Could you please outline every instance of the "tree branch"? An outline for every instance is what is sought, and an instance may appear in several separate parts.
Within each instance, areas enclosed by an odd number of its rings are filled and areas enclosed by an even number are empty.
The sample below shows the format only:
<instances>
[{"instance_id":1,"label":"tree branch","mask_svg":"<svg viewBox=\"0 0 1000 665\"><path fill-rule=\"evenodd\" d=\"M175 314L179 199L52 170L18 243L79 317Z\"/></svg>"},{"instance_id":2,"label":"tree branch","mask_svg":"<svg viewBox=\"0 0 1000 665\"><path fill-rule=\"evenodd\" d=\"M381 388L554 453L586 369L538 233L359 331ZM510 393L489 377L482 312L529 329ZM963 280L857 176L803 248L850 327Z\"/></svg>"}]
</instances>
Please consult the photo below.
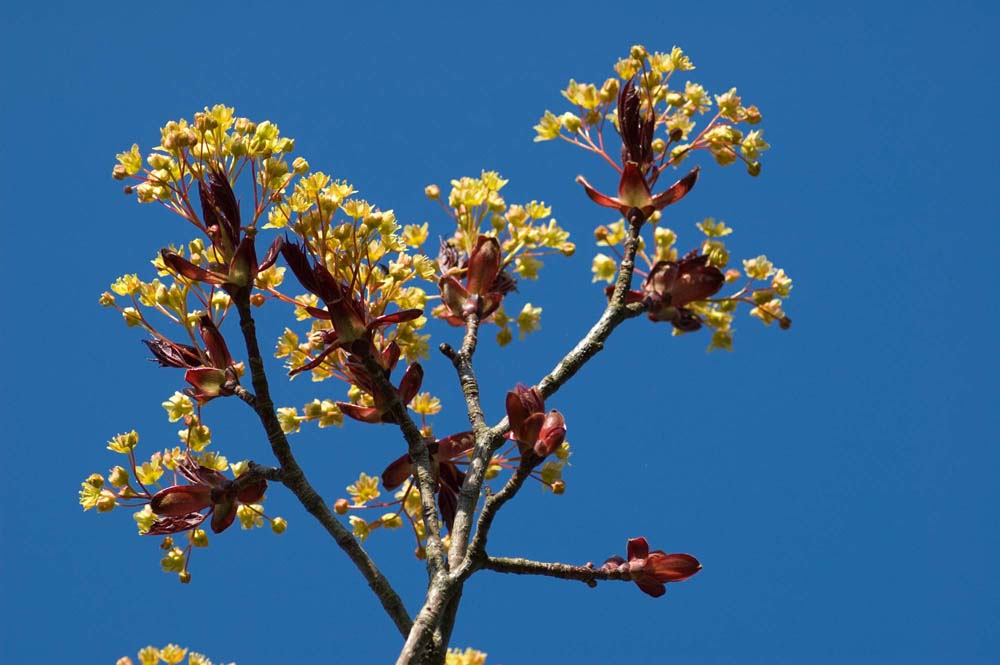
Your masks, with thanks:
<instances>
[{"instance_id":1,"label":"tree branch","mask_svg":"<svg viewBox=\"0 0 1000 665\"><path fill-rule=\"evenodd\" d=\"M501 573L528 575L539 575L581 581L591 587L596 587L599 580L631 581L631 577L627 569L602 570L593 567L592 563L582 566L577 566L559 563L539 562L521 558L505 558L484 556L479 564L479 568Z\"/></svg>"},{"instance_id":2,"label":"tree branch","mask_svg":"<svg viewBox=\"0 0 1000 665\"><path fill-rule=\"evenodd\" d=\"M640 315L646 308L640 304L626 305L625 300L630 287L635 267L635 257L639 246L641 226L645 220L638 209L633 208L629 215L628 234L625 242L624 253L613 292L606 309L598 321L587 334L537 385L543 396L547 398L553 394L584 366L583 365L604 348L604 343L619 324L628 319Z\"/></svg>"},{"instance_id":3,"label":"tree branch","mask_svg":"<svg viewBox=\"0 0 1000 665\"><path fill-rule=\"evenodd\" d=\"M475 445L466 478L459 492L455 519L451 533L451 546L448 559L450 567L458 566L465 556L473 518L478 501L481 484L469 480L469 476L475 478L484 476L485 471L484 460L488 462L489 457L479 453L480 449L488 446L488 428L481 405L479 385L473 366L473 355L476 349L479 325L479 316L473 312L466 320L466 331L461 350L456 353L447 344L442 344L441 351L450 358L457 371L462 391L466 401L467 412L475 437Z\"/></svg>"},{"instance_id":4,"label":"tree branch","mask_svg":"<svg viewBox=\"0 0 1000 665\"><path fill-rule=\"evenodd\" d=\"M408 452L413 464L421 501L422 515L427 535L427 567L429 579L433 582L445 570L444 555L440 532L440 525L435 498L436 481L426 442L419 428L410 417L406 406L402 401L396 388L384 374L384 369L370 353L365 352L361 357L367 373L389 407L389 411L398 425L408 445Z\"/></svg>"},{"instance_id":5,"label":"tree branch","mask_svg":"<svg viewBox=\"0 0 1000 665\"><path fill-rule=\"evenodd\" d=\"M233 299L239 312L240 326L245 342L255 395L244 391L236 391L241 399L252 407L258 415L274 454L281 467L281 482L292 491L302 504L325 528L362 574L401 634L405 637L409 634L413 624L402 601L391 585L351 533L335 516L309 482L294 456L278 420L269 393L269 388L248 299L245 295L238 294Z\"/></svg>"}]
</instances>

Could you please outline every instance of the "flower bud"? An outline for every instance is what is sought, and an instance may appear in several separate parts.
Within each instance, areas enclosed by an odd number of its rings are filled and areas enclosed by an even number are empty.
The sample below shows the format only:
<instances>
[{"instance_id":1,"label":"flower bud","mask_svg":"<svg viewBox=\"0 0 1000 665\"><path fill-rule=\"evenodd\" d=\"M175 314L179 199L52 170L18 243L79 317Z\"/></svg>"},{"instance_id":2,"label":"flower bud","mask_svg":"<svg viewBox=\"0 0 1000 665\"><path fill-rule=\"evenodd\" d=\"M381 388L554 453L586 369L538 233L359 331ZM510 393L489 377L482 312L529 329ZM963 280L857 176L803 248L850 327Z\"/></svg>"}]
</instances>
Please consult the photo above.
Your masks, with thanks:
<instances>
[{"instance_id":1,"label":"flower bud","mask_svg":"<svg viewBox=\"0 0 1000 665\"><path fill-rule=\"evenodd\" d=\"M255 293L251 295L250 300L251 305L258 307L262 306L265 302L265 298L263 294L259 293Z\"/></svg>"},{"instance_id":2,"label":"flower bud","mask_svg":"<svg viewBox=\"0 0 1000 665\"><path fill-rule=\"evenodd\" d=\"M597 241L602 242L606 242L610 232L608 228L603 225L597 226L594 231L594 236Z\"/></svg>"},{"instance_id":3,"label":"flower bud","mask_svg":"<svg viewBox=\"0 0 1000 665\"><path fill-rule=\"evenodd\" d=\"M425 194L429 200L438 200L440 197L440 188L436 185L432 184L425 187Z\"/></svg>"},{"instance_id":4,"label":"flower bud","mask_svg":"<svg viewBox=\"0 0 1000 665\"><path fill-rule=\"evenodd\" d=\"M565 256L572 256L575 252L576 247L574 243L570 242L565 242L560 247L560 252Z\"/></svg>"},{"instance_id":5,"label":"flower bud","mask_svg":"<svg viewBox=\"0 0 1000 665\"><path fill-rule=\"evenodd\" d=\"M559 117L562 127L572 134L577 133L581 127L581 119L574 114L568 112L563 114Z\"/></svg>"},{"instance_id":6,"label":"flower bud","mask_svg":"<svg viewBox=\"0 0 1000 665\"><path fill-rule=\"evenodd\" d=\"M783 316L779 321L779 327L783 330L788 330L791 326L792 321L789 317Z\"/></svg>"},{"instance_id":7,"label":"flower bud","mask_svg":"<svg viewBox=\"0 0 1000 665\"><path fill-rule=\"evenodd\" d=\"M127 307L122 312L123 319L128 327L134 327L141 324L142 320L141 314L133 307Z\"/></svg>"},{"instance_id":8,"label":"flower bud","mask_svg":"<svg viewBox=\"0 0 1000 665\"><path fill-rule=\"evenodd\" d=\"M334 505L334 511L339 515L344 515L348 513L349 507L349 503L347 499L341 498L336 501Z\"/></svg>"},{"instance_id":9,"label":"flower bud","mask_svg":"<svg viewBox=\"0 0 1000 665\"><path fill-rule=\"evenodd\" d=\"M207 533L204 529L195 529L190 532L190 539L192 544L196 547L207 547L209 543Z\"/></svg>"},{"instance_id":10,"label":"flower bud","mask_svg":"<svg viewBox=\"0 0 1000 665\"><path fill-rule=\"evenodd\" d=\"M565 482L561 480L556 480L551 484L551 488L554 494L561 495L565 493Z\"/></svg>"},{"instance_id":11,"label":"flower bud","mask_svg":"<svg viewBox=\"0 0 1000 665\"><path fill-rule=\"evenodd\" d=\"M99 474L96 473L89 475L85 482L90 485L96 488L101 488L104 484L104 478Z\"/></svg>"},{"instance_id":12,"label":"flower bud","mask_svg":"<svg viewBox=\"0 0 1000 665\"><path fill-rule=\"evenodd\" d=\"M179 580L182 584L186 584L190 583L191 579L191 573L186 570L182 570L178 575Z\"/></svg>"},{"instance_id":13,"label":"flower bud","mask_svg":"<svg viewBox=\"0 0 1000 665\"><path fill-rule=\"evenodd\" d=\"M414 554L417 559L422 560L426 559L426 550L423 546L419 546L415 549Z\"/></svg>"},{"instance_id":14,"label":"flower bud","mask_svg":"<svg viewBox=\"0 0 1000 665\"><path fill-rule=\"evenodd\" d=\"M751 125L758 124L762 119L762 114L756 106L750 106L745 109L746 118L746 122Z\"/></svg>"},{"instance_id":15,"label":"flower bud","mask_svg":"<svg viewBox=\"0 0 1000 665\"><path fill-rule=\"evenodd\" d=\"M96 508L99 513L108 512L112 511L116 505L116 498L113 493L107 490L103 490L96 503Z\"/></svg>"},{"instance_id":16,"label":"flower bud","mask_svg":"<svg viewBox=\"0 0 1000 665\"><path fill-rule=\"evenodd\" d=\"M761 164L758 160L747 164L747 171L751 176L756 177L760 175L761 171Z\"/></svg>"},{"instance_id":17,"label":"flower bud","mask_svg":"<svg viewBox=\"0 0 1000 665\"><path fill-rule=\"evenodd\" d=\"M657 138L652 141L651 146L652 150L655 154L659 154L664 152L666 148L666 142L661 138Z\"/></svg>"},{"instance_id":18,"label":"flower bud","mask_svg":"<svg viewBox=\"0 0 1000 665\"><path fill-rule=\"evenodd\" d=\"M148 163L152 169L157 170L167 169L171 163L171 159L167 156L161 153L151 153L147 159Z\"/></svg>"},{"instance_id":19,"label":"flower bud","mask_svg":"<svg viewBox=\"0 0 1000 665\"><path fill-rule=\"evenodd\" d=\"M119 488L129 484L129 473L124 467L116 466L109 472L108 481L113 487Z\"/></svg>"},{"instance_id":20,"label":"flower bud","mask_svg":"<svg viewBox=\"0 0 1000 665\"><path fill-rule=\"evenodd\" d=\"M630 57L631 57L637 60L642 60L646 58L648 53L645 47L641 45L633 45L630 49Z\"/></svg>"},{"instance_id":21,"label":"flower bud","mask_svg":"<svg viewBox=\"0 0 1000 665\"><path fill-rule=\"evenodd\" d=\"M123 180L128 174L126 169L124 165L119 164L114 166L112 175L113 179L119 180Z\"/></svg>"},{"instance_id":22,"label":"flower bud","mask_svg":"<svg viewBox=\"0 0 1000 665\"><path fill-rule=\"evenodd\" d=\"M167 551L171 550L174 546L173 540L171 536L166 536L163 540L160 545L160 549Z\"/></svg>"},{"instance_id":23,"label":"flower bud","mask_svg":"<svg viewBox=\"0 0 1000 665\"><path fill-rule=\"evenodd\" d=\"M239 158L245 156L248 151L248 147L247 140L242 136L235 136L231 141L229 146L232 157Z\"/></svg>"},{"instance_id":24,"label":"flower bud","mask_svg":"<svg viewBox=\"0 0 1000 665\"><path fill-rule=\"evenodd\" d=\"M673 107L680 107L685 103L685 99L682 93L674 91L667 93L665 100L667 104Z\"/></svg>"},{"instance_id":25,"label":"flower bud","mask_svg":"<svg viewBox=\"0 0 1000 665\"><path fill-rule=\"evenodd\" d=\"M287 530L287 521L280 517L275 517L271 522L271 528L274 533L279 535L283 533Z\"/></svg>"},{"instance_id":26,"label":"flower bud","mask_svg":"<svg viewBox=\"0 0 1000 665\"><path fill-rule=\"evenodd\" d=\"M299 157L294 160L292 165L294 173L298 175L301 175L308 172L310 166L307 160L301 157Z\"/></svg>"}]
</instances>

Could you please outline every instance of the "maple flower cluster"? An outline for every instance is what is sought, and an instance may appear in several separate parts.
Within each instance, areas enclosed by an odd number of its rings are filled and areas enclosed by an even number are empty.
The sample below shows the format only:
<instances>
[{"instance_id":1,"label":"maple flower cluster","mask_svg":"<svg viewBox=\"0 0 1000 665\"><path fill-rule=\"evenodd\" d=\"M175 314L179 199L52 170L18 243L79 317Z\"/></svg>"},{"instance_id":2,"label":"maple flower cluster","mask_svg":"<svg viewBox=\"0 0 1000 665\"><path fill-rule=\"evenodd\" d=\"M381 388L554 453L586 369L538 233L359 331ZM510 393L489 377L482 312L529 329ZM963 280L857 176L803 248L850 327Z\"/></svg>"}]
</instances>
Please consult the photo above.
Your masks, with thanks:
<instances>
[{"instance_id":1,"label":"maple flower cluster","mask_svg":"<svg viewBox=\"0 0 1000 665\"><path fill-rule=\"evenodd\" d=\"M445 202L437 185L430 185L424 189L428 198L437 201L455 224L454 234L442 241L437 263L442 304L433 310L433 315L457 326L463 326L468 315L475 313L481 321L495 323L500 329L495 339L503 347L513 339L512 326L516 328L520 339L540 328L541 308L525 303L517 316L508 315L502 305L503 296L517 289L517 279L536 280L545 256L559 254L570 257L575 251L575 245L568 241L569 235L551 215L551 208L543 202L534 200L524 204L507 204L501 192L508 182L495 172L484 170L479 178L465 177L451 181L451 189Z\"/></svg>"},{"instance_id":2,"label":"maple flower cluster","mask_svg":"<svg viewBox=\"0 0 1000 665\"><path fill-rule=\"evenodd\" d=\"M138 651L137 656L139 665L159 665L163 663L170 665L179 665L187 657L186 665L213 665L212 661L204 655L171 643L161 648L146 646ZM135 661L127 655L117 660L116 665L135 665ZM234 662L228 665L236 665Z\"/></svg>"},{"instance_id":3,"label":"maple flower cluster","mask_svg":"<svg viewBox=\"0 0 1000 665\"><path fill-rule=\"evenodd\" d=\"M189 564L193 548L208 547L208 535L203 526L206 521L212 533L221 534L238 520L243 529L261 527L267 520L276 534L284 533L287 522L281 517L271 518L264 514L263 503L267 484L265 479L253 475L247 462L230 463L224 456L205 450L211 442L211 432L195 411L195 404L188 395L178 392L163 404L171 421L183 420L186 428L178 432L182 445L155 452L140 463L135 453L140 436L135 430L114 436L107 444L108 450L126 457L125 465L116 465L105 475L93 473L80 485L79 501L84 510L96 509L100 513L110 512L117 507L140 508L133 516L141 535L163 536L161 566L164 572L176 573L183 584L191 580ZM183 547L175 544L174 535L186 535L187 544ZM222 472L229 470L231 479Z\"/></svg>"},{"instance_id":4,"label":"maple flower cluster","mask_svg":"<svg viewBox=\"0 0 1000 665\"><path fill-rule=\"evenodd\" d=\"M741 160L753 177L761 174L760 154L769 148L759 129L744 131L741 127L758 125L763 117L755 105L745 106L734 88L714 98L717 111L696 135L697 119L712 110L712 98L702 85L687 80L682 89L672 81L677 73L695 69L690 59L676 46L668 53L651 52L639 44L615 66L616 76L607 79L602 86L572 81L562 95L576 106L576 111L557 116L547 110L536 129L536 142L559 138L600 156L620 174L617 196L601 193L582 176L577 179L590 199L600 206L617 210L624 218L594 230L598 246L610 248L615 257L599 252L591 263L595 281L615 282L629 223L652 226L652 243L641 237L637 255L648 267L634 271L644 278L640 288L626 294L626 303L643 303L650 321L671 323L675 335L694 331L706 326L713 330L709 349L732 349L733 313L741 302L752 306L750 314L768 325L777 321L782 329L792 324L781 305L793 286L790 278L763 256L743 261L744 270L728 269L729 253L722 238L733 230L709 217L696 225L706 236L700 247L678 256L675 232L661 224L664 209L686 197L699 178L699 166L659 193L652 193L660 176L669 167L675 168L697 151L707 151L723 167ZM611 126L621 141L620 157L609 154L604 131ZM748 280L730 295L717 296L725 284L739 281L744 275Z\"/></svg>"}]
</instances>

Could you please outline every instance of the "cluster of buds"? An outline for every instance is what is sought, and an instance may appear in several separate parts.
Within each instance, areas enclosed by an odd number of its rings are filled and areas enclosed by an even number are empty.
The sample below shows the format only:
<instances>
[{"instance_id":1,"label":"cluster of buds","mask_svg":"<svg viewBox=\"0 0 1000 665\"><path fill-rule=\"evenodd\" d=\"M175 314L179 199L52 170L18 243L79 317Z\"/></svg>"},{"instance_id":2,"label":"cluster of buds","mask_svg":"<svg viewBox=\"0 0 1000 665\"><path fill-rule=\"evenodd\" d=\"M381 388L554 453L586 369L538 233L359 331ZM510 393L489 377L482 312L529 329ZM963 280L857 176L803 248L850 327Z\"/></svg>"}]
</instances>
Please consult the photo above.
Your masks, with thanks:
<instances>
[{"instance_id":1,"label":"cluster of buds","mask_svg":"<svg viewBox=\"0 0 1000 665\"><path fill-rule=\"evenodd\" d=\"M465 459L472 448L475 440L472 432L466 431L428 442L427 446L431 461L431 466L442 519L450 531L454 522L457 506L457 497L465 478L465 473L458 468L456 461ZM399 487L414 474L413 461L409 454L405 454L392 462L386 467L381 476L383 486L390 491Z\"/></svg>"},{"instance_id":2,"label":"cluster of buds","mask_svg":"<svg viewBox=\"0 0 1000 665\"><path fill-rule=\"evenodd\" d=\"M649 545L644 537L630 539L627 544L627 560L617 555L609 558L599 569L608 572L626 572L629 576L643 592L653 597L660 597L666 592L666 583L683 581L691 577L701 570L702 566L696 558L688 554L669 554L660 550L649 551Z\"/></svg>"},{"instance_id":3,"label":"cluster of buds","mask_svg":"<svg viewBox=\"0 0 1000 665\"><path fill-rule=\"evenodd\" d=\"M494 237L480 234L471 253L467 256L459 252L452 244L442 241L438 261L442 275L438 282L445 310L440 317L452 325L463 326L468 317L475 314L482 320L492 315L499 307L505 295L516 289L516 281L508 272L502 269L502 256L500 242ZM462 282L458 277L465 277Z\"/></svg>"},{"instance_id":4,"label":"cluster of buds","mask_svg":"<svg viewBox=\"0 0 1000 665\"><path fill-rule=\"evenodd\" d=\"M281 237L276 238L263 260L258 262L254 245L256 227L242 228L239 206L227 174L221 166L213 164L208 167L207 178L197 180L203 220L202 229L211 241L216 260L209 263L207 268L197 265L173 251L165 249L160 252L164 266L174 273L192 281L219 286L231 295L241 294L241 297L248 297L258 273L274 264L282 244Z\"/></svg>"},{"instance_id":5,"label":"cluster of buds","mask_svg":"<svg viewBox=\"0 0 1000 665\"><path fill-rule=\"evenodd\" d=\"M208 314L202 314L198 320L199 331L205 346L204 352L196 347L177 343L161 337L143 341L153 354L156 361L163 367L186 368L185 379L192 386L185 392L201 405L216 397L233 395L238 382L237 367L230 355L224 339L217 327Z\"/></svg>"},{"instance_id":6,"label":"cluster of buds","mask_svg":"<svg viewBox=\"0 0 1000 665\"><path fill-rule=\"evenodd\" d=\"M249 505L257 503L263 498L267 485L263 478L253 478L249 482L233 481L214 469L199 465L188 458L177 464L176 470L188 483L164 488L151 497L149 504L152 512L157 518L145 533L149 535L164 535L177 533L196 528L211 514L210 526L213 533L222 533L234 522L239 504Z\"/></svg>"},{"instance_id":7,"label":"cluster of buds","mask_svg":"<svg viewBox=\"0 0 1000 665\"><path fill-rule=\"evenodd\" d=\"M565 440L566 432L566 424L563 415L554 409L546 413L544 400L536 387L529 388L522 384L517 384L514 390L508 392L506 398L506 410L510 425L510 430L506 437L516 442L523 455L532 454L540 461L561 447Z\"/></svg>"},{"instance_id":8,"label":"cluster of buds","mask_svg":"<svg viewBox=\"0 0 1000 665\"><path fill-rule=\"evenodd\" d=\"M699 254L696 249L677 261L658 261L652 268L642 285L642 291L629 294L629 298L644 297L647 304L647 315L650 320L656 322L668 321L680 332L691 332L702 327L702 319L688 307L692 303L709 298L719 292L725 282L725 277L719 269L709 263L709 256Z\"/></svg>"}]
</instances>

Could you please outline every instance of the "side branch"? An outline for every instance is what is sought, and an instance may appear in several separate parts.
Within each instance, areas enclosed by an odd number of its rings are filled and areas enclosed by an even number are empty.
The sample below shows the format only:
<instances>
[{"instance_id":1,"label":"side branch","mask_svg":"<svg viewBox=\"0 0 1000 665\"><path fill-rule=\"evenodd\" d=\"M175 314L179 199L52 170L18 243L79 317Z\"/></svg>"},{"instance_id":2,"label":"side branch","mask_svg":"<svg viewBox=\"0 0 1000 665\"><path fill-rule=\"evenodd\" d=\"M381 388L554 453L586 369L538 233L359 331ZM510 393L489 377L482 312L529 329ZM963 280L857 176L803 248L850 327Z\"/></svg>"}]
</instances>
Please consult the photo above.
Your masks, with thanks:
<instances>
[{"instance_id":1,"label":"side branch","mask_svg":"<svg viewBox=\"0 0 1000 665\"><path fill-rule=\"evenodd\" d=\"M261 422L273 452L280 465L281 482L292 491L306 509L319 521L362 574L403 637L408 635L413 625L402 601L390 584L352 534L335 516L309 482L294 456L278 420L269 393L269 387L257 338L255 325L247 297L238 295L234 299L240 318L240 327L244 337L255 395L244 390L239 396L255 410Z\"/></svg>"},{"instance_id":2,"label":"side branch","mask_svg":"<svg viewBox=\"0 0 1000 665\"><path fill-rule=\"evenodd\" d=\"M462 566L455 574L461 579L467 578L475 569L477 560L485 556L488 534L498 510L517 493L530 476L532 470L540 460L532 451L527 451L522 454L521 461L517 469L504 486L498 493L487 498L478 520L475 535L469 548L468 555Z\"/></svg>"},{"instance_id":3,"label":"side branch","mask_svg":"<svg viewBox=\"0 0 1000 665\"><path fill-rule=\"evenodd\" d=\"M592 564L577 566L559 563L539 562L521 558L484 557L480 563L482 569L508 574L537 575L580 581L591 587L596 587L599 580L631 581L631 576L627 570L603 570L594 568Z\"/></svg>"},{"instance_id":4,"label":"side branch","mask_svg":"<svg viewBox=\"0 0 1000 665\"><path fill-rule=\"evenodd\" d=\"M626 296L630 288L635 267L635 257L639 246L641 225L645 221L638 209L633 209L629 216L628 235L625 242L624 253L613 292L606 309L598 321L587 334L537 385L543 396L547 398L553 394L584 366L583 365L604 348L605 342L617 326L626 320L640 315L645 309L640 302L626 306Z\"/></svg>"}]
</instances>

